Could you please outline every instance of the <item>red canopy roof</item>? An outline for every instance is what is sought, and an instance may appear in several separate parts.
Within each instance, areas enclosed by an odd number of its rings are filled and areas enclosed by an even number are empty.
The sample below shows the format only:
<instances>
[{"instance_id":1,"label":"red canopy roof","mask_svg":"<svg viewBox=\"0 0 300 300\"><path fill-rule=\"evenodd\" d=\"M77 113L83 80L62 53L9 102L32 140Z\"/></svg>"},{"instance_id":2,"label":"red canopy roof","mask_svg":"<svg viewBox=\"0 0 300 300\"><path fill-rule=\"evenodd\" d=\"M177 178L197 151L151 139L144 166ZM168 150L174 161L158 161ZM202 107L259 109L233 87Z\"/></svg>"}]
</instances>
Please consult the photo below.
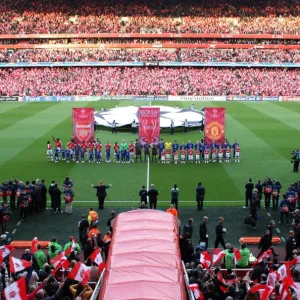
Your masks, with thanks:
<instances>
[{"instance_id":1,"label":"red canopy roof","mask_svg":"<svg viewBox=\"0 0 300 300\"><path fill-rule=\"evenodd\" d=\"M139 299L148 300L186 300L185 286L184 281L180 254L177 219L171 214L159 211L151 210L137 210L119 214L114 225L114 233L107 263L107 267L100 293L99 300L135 300Z\"/></svg>"}]
</instances>

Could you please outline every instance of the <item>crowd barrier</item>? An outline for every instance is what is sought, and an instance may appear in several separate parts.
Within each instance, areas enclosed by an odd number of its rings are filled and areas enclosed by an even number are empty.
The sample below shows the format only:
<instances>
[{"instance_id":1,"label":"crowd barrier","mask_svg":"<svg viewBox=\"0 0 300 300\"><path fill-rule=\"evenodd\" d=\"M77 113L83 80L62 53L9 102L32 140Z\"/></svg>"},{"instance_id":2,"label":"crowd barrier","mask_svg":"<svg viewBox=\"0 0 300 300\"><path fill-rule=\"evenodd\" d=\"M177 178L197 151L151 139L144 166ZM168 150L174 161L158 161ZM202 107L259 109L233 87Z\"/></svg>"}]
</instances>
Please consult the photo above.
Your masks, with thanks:
<instances>
[{"instance_id":1,"label":"crowd barrier","mask_svg":"<svg viewBox=\"0 0 300 300\"><path fill-rule=\"evenodd\" d=\"M192 38L199 39L197 38L226 39L296 39L300 39L300 35L287 35L265 34L212 34L206 33L202 34L192 33L178 33L180 34L172 33L110 33L98 33L94 34L21 34L17 35L5 34L0 35L0 39L55 39L78 38L181 38Z\"/></svg>"},{"instance_id":2,"label":"crowd barrier","mask_svg":"<svg viewBox=\"0 0 300 300\"><path fill-rule=\"evenodd\" d=\"M0 63L0 68L9 68L44 67L42 68L49 67L146 67L150 66L155 67L220 67L239 68L244 67L267 68L300 68L300 63L271 63L263 62L259 63L255 62L254 63L246 62L188 62L106 62L95 61L93 62L34 62L26 63L28 62L16 63Z\"/></svg>"},{"instance_id":3,"label":"crowd barrier","mask_svg":"<svg viewBox=\"0 0 300 300\"><path fill-rule=\"evenodd\" d=\"M112 96L92 96L77 95L73 96L28 96L22 97L0 96L0 102L3 101L43 102L71 102L75 101L78 102L82 101L87 102L116 100L123 101L121 100L134 101L183 101L197 102L208 101L228 101L230 102L235 101L239 101L274 102L278 101L285 102L300 102L300 96L238 96L234 95L224 96L177 96L168 95L170 96L162 95L134 95Z\"/></svg>"}]
</instances>

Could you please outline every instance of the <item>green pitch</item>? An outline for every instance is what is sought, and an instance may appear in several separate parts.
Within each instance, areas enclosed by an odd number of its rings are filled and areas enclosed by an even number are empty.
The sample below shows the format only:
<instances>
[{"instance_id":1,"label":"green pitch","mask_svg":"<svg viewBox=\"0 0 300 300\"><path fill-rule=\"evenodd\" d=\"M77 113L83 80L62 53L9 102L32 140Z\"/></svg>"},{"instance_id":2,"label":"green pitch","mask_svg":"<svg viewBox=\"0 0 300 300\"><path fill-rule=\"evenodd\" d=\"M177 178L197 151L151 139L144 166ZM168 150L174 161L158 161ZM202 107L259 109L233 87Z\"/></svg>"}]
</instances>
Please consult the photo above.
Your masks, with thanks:
<instances>
[{"instance_id":1,"label":"green pitch","mask_svg":"<svg viewBox=\"0 0 300 300\"><path fill-rule=\"evenodd\" d=\"M291 183L299 179L298 175L292 172L292 166L290 162L290 154L291 150L300 146L300 105L296 103L262 102L193 102L197 110L206 107L227 107L226 135L231 143L237 138L241 147L241 163L205 164L165 165L150 163L150 183L154 183L159 191L160 207L169 205L170 190L175 182L180 189L180 206L195 206L195 189L198 182L202 181L207 191L207 205L216 206L242 205L244 197L244 185L250 176L255 181L269 176L280 180L284 189ZM115 106L127 106L133 103L128 101L103 101L87 103L0 103L0 181L17 178L23 181L45 178L48 186L53 178L60 184L66 176L70 176L75 182L75 205L86 206L95 205L95 190L90 187L101 179L107 184L112 183L112 188L108 190L107 205L112 206L137 206L139 201L138 192L141 186L147 182L147 163L123 164L106 163L98 164L78 164L61 162L57 164L46 161L46 142L52 139L52 135L61 139L64 145L72 137L72 121L71 116L73 107L94 107L97 111L102 106L106 108L111 108ZM128 132L123 132L113 135L107 129L96 133L103 145L108 139L111 143L124 139L129 142L137 137ZM192 131L186 134L175 131L175 135L171 137L168 133L163 133L161 138L187 142L190 138L193 142L203 137L199 131ZM190 107L192 102L156 102L154 104L185 107ZM134 105L144 105L144 102L135 102Z\"/></svg>"}]
</instances>

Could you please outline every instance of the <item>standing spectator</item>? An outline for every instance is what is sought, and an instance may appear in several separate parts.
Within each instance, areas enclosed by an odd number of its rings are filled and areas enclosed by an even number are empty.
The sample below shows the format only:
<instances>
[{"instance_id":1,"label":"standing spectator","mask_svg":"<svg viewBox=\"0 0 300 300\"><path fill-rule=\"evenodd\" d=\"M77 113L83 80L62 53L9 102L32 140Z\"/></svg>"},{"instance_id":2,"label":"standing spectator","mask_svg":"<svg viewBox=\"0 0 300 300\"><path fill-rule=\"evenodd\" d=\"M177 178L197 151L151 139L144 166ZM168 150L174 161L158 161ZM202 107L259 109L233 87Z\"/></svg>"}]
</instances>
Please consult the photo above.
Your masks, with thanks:
<instances>
[{"instance_id":1,"label":"standing spectator","mask_svg":"<svg viewBox=\"0 0 300 300\"><path fill-rule=\"evenodd\" d=\"M188 222L184 225L183 230L183 235L186 235L184 234L189 233L190 238L192 239L193 231L193 219L192 218L188 219Z\"/></svg>"},{"instance_id":2,"label":"standing spectator","mask_svg":"<svg viewBox=\"0 0 300 300\"><path fill-rule=\"evenodd\" d=\"M146 205L148 201L147 200L147 191L145 187L145 185L143 185L141 191L140 189L139 193L141 204L143 201Z\"/></svg>"},{"instance_id":3,"label":"standing spectator","mask_svg":"<svg viewBox=\"0 0 300 300\"><path fill-rule=\"evenodd\" d=\"M248 182L245 186L246 191L245 192L245 206L242 208L248 208L248 201L251 201L253 189L254 189L254 183L253 185L252 180L253 179L249 178Z\"/></svg>"},{"instance_id":4,"label":"standing spectator","mask_svg":"<svg viewBox=\"0 0 300 300\"><path fill-rule=\"evenodd\" d=\"M170 132L172 136L174 133L174 122L175 121L171 120L170 127Z\"/></svg>"},{"instance_id":5,"label":"standing spectator","mask_svg":"<svg viewBox=\"0 0 300 300\"><path fill-rule=\"evenodd\" d=\"M89 228L89 223L87 219L86 220L86 215L83 214L81 217L81 221L80 219L78 226L79 234L79 240L81 243L83 247L83 243L84 239L83 238L87 229Z\"/></svg>"},{"instance_id":6,"label":"standing spectator","mask_svg":"<svg viewBox=\"0 0 300 300\"><path fill-rule=\"evenodd\" d=\"M250 250L248 249L246 244L242 242L240 251L241 255L241 259L237 262L237 266L243 268L247 268L249 264L250 252Z\"/></svg>"},{"instance_id":7,"label":"standing spectator","mask_svg":"<svg viewBox=\"0 0 300 300\"><path fill-rule=\"evenodd\" d=\"M10 201L10 209L15 210L16 208L16 193L18 188L17 186L17 182L15 179L14 181L10 181L9 184L11 190Z\"/></svg>"},{"instance_id":8,"label":"standing spectator","mask_svg":"<svg viewBox=\"0 0 300 300\"><path fill-rule=\"evenodd\" d=\"M187 119L185 119L184 124L184 133L187 133L188 129L188 123Z\"/></svg>"},{"instance_id":9,"label":"standing spectator","mask_svg":"<svg viewBox=\"0 0 300 300\"><path fill-rule=\"evenodd\" d=\"M35 210L36 212L40 212L42 209L42 193L41 186L38 179L36 182L35 195L36 199L35 206Z\"/></svg>"},{"instance_id":10,"label":"standing spectator","mask_svg":"<svg viewBox=\"0 0 300 300\"><path fill-rule=\"evenodd\" d=\"M292 229L290 232L289 230L289 237L287 238L285 248L286 252L285 261L292 260L293 257L294 243L295 245L294 232Z\"/></svg>"},{"instance_id":11,"label":"standing spectator","mask_svg":"<svg viewBox=\"0 0 300 300\"><path fill-rule=\"evenodd\" d=\"M157 196L159 195L157 189L155 189L154 184L151 184L151 187L149 191L148 192L149 199L150 205L150 209L156 209L157 207Z\"/></svg>"},{"instance_id":12,"label":"standing spectator","mask_svg":"<svg viewBox=\"0 0 300 300\"><path fill-rule=\"evenodd\" d=\"M116 216L116 212L114 211L112 211L111 214L111 216L108 220L106 225L107 225L108 230L112 233L113 233L113 220L114 220Z\"/></svg>"},{"instance_id":13,"label":"standing spectator","mask_svg":"<svg viewBox=\"0 0 300 300\"><path fill-rule=\"evenodd\" d=\"M253 229L256 229L256 225L257 217L257 194L255 193L253 193L253 196L250 202L250 215L251 215L253 220L255 220L255 223L253 223Z\"/></svg>"},{"instance_id":14,"label":"standing spectator","mask_svg":"<svg viewBox=\"0 0 300 300\"><path fill-rule=\"evenodd\" d=\"M131 126L132 134L136 134L137 132L137 124L135 120L136 119L134 119L131 124Z\"/></svg>"},{"instance_id":15,"label":"standing spectator","mask_svg":"<svg viewBox=\"0 0 300 300\"><path fill-rule=\"evenodd\" d=\"M23 192L22 190L19 201L20 216L20 220L27 220L28 209L29 203L28 196L25 190Z\"/></svg>"},{"instance_id":16,"label":"standing spectator","mask_svg":"<svg viewBox=\"0 0 300 300\"><path fill-rule=\"evenodd\" d=\"M0 213L2 229L2 234L6 233L7 231L7 221L8 223L10 213L8 205L6 203L2 203L1 210L0 208Z\"/></svg>"},{"instance_id":17,"label":"standing spectator","mask_svg":"<svg viewBox=\"0 0 300 300\"><path fill-rule=\"evenodd\" d=\"M269 209L270 205L271 198L272 192L272 180L271 182L270 178L266 178L266 179L263 185L264 189L265 201L265 208L268 209Z\"/></svg>"},{"instance_id":18,"label":"standing spectator","mask_svg":"<svg viewBox=\"0 0 300 300\"><path fill-rule=\"evenodd\" d=\"M178 212L178 203L179 189L177 188L177 184L174 184L174 186L171 190L171 205L172 203L175 207Z\"/></svg>"},{"instance_id":19,"label":"standing spectator","mask_svg":"<svg viewBox=\"0 0 300 300\"><path fill-rule=\"evenodd\" d=\"M74 193L70 184L67 188L66 186L64 190L65 197L64 195L65 205L65 212L71 214L72 214L72 206L74 197ZM60 212L59 210L58 212Z\"/></svg>"},{"instance_id":20,"label":"standing spectator","mask_svg":"<svg viewBox=\"0 0 300 300\"><path fill-rule=\"evenodd\" d=\"M116 134L117 133L116 128L116 122L117 121L113 120L112 125L112 134L115 133Z\"/></svg>"},{"instance_id":21,"label":"standing spectator","mask_svg":"<svg viewBox=\"0 0 300 300\"><path fill-rule=\"evenodd\" d=\"M230 269L235 269L234 256L234 248L232 245L229 250L226 252L226 256L224 258L225 263L225 267L227 270Z\"/></svg>"},{"instance_id":22,"label":"standing spectator","mask_svg":"<svg viewBox=\"0 0 300 300\"><path fill-rule=\"evenodd\" d=\"M278 210L278 205L280 193L281 185L279 181L275 179L273 182L272 191L272 206L273 210Z\"/></svg>"},{"instance_id":23,"label":"standing spectator","mask_svg":"<svg viewBox=\"0 0 300 300\"><path fill-rule=\"evenodd\" d=\"M97 191L96 195L98 198L99 208L100 210L104 209L104 202L107 195L106 189L110 188L112 185L111 183L108 187L106 184L105 186L101 180L97 186L92 185L92 187L96 189Z\"/></svg>"},{"instance_id":24,"label":"standing spectator","mask_svg":"<svg viewBox=\"0 0 300 300\"><path fill-rule=\"evenodd\" d=\"M207 226L208 218L209 217L205 216L204 215L203 220L200 224L199 233L199 241L200 243L203 242L205 243L205 251L208 247L208 241Z\"/></svg>"},{"instance_id":25,"label":"standing spectator","mask_svg":"<svg viewBox=\"0 0 300 300\"><path fill-rule=\"evenodd\" d=\"M220 242L224 249L226 249L225 243L223 235L226 233L226 229L224 228L223 227L224 218L223 217L219 217L219 221L216 227L216 233L215 248L218 248Z\"/></svg>"},{"instance_id":26,"label":"standing spectator","mask_svg":"<svg viewBox=\"0 0 300 300\"><path fill-rule=\"evenodd\" d=\"M41 208L42 210L46 209L47 205L47 191L48 193L45 180L46 179L42 179L41 184Z\"/></svg>"},{"instance_id":27,"label":"standing spectator","mask_svg":"<svg viewBox=\"0 0 300 300\"><path fill-rule=\"evenodd\" d=\"M262 196L263 187L260 180L258 180L256 185L255 186L256 190L257 188L257 206L259 210L260 208Z\"/></svg>"},{"instance_id":28,"label":"standing spectator","mask_svg":"<svg viewBox=\"0 0 300 300\"><path fill-rule=\"evenodd\" d=\"M298 223L295 229L295 236L296 244L296 248L299 248L300 246L300 223Z\"/></svg>"},{"instance_id":29,"label":"standing spectator","mask_svg":"<svg viewBox=\"0 0 300 300\"><path fill-rule=\"evenodd\" d=\"M178 212L172 203L170 206L171 207L167 209L166 212L171 214L176 217L178 217Z\"/></svg>"},{"instance_id":30,"label":"standing spectator","mask_svg":"<svg viewBox=\"0 0 300 300\"><path fill-rule=\"evenodd\" d=\"M52 192L56 184L55 180L52 180L52 182L48 190L49 194L50 194L51 202L51 209L54 210L54 199L53 194Z\"/></svg>"},{"instance_id":31,"label":"standing spectator","mask_svg":"<svg viewBox=\"0 0 300 300\"><path fill-rule=\"evenodd\" d=\"M203 206L204 198L206 192L204 187L203 187L201 182L199 182L197 187L196 190L196 196L197 206L197 210L203 210Z\"/></svg>"},{"instance_id":32,"label":"standing spectator","mask_svg":"<svg viewBox=\"0 0 300 300\"><path fill-rule=\"evenodd\" d=\"M289 205L290 203L288 199L287 195L283 195L284 199L280 201L280 222L278 223L283 224L284 222L284 215L286 219L286 223L288 226L289 222Z\"/></svg>"}]
</instances>

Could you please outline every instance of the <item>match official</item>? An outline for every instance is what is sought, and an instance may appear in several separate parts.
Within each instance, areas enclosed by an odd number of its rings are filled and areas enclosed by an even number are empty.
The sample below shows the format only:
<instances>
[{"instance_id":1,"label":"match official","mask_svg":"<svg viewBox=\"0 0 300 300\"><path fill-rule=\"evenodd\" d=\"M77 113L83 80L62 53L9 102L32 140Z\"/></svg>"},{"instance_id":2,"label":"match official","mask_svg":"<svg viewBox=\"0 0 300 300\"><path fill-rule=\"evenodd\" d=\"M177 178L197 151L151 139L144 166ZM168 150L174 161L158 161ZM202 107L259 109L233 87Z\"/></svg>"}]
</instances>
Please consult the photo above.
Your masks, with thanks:
<instances>
[{"instance_id":1,"label":"match official","mask_svg":"<svg viewBox=\"0 0 300 300\"><path fill-rule=\"evenodd\" d=\"M111 184L108 186L104 185L102 181L101 180L97 186L92 185L92 187L96 189L97 191L96 196L98 197L99 209L104 209L104 202L107 195L106 190L112 186L112 184Z\"/></svg>"}]
</instances>

